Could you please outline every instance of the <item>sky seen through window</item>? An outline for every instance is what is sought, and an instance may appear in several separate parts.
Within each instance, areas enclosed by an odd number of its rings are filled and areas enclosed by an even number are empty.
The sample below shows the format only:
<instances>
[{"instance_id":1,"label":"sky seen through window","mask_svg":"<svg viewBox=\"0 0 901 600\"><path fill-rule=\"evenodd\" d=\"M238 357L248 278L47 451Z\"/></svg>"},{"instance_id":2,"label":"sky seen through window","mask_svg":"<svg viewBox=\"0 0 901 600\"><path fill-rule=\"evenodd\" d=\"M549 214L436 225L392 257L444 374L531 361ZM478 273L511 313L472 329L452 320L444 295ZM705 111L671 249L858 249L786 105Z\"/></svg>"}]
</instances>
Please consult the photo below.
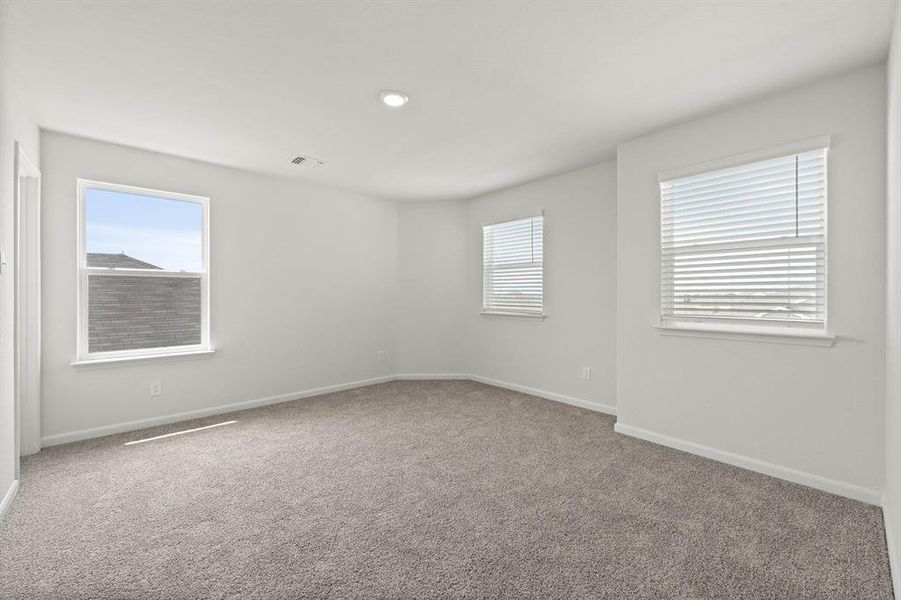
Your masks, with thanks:
<instances>
[{"instance_id":1,"label":"sky seen through window","mask_svg":"<svg viewBox=\"0 0 901 600\"><path fill-rule=\"evenodd\" d=\"M203 207L201 203L89 188L85 192L86 252L91 253L121 253L170 271L198 272L202 270L203 222Z\"/></svg>"}]
</instances>

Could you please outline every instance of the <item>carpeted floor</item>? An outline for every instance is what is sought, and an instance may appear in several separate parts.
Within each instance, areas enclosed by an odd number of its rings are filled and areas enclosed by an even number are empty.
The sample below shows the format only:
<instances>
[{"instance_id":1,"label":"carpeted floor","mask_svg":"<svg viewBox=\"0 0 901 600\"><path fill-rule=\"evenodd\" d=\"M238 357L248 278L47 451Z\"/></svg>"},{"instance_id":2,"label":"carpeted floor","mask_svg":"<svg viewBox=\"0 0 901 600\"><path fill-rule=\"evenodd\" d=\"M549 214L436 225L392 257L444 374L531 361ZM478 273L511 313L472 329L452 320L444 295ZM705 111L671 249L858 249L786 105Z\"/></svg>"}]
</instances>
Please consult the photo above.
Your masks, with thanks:
<instances>
[{"instance_id":1,"label":"carpeted floor","mask_svg":"<svg viewBox=\"0 0 901 600\"><path fill-rule=\"evenodd\" d=\"M431 381L390 383L192 422L46 449L24 461L20 494L0 528L0 599L396 598L837 598L892 598L880 509L615 434L612 417L472 382ZM237 418L234 424L130 446L123 442Z\"/></svg>"}]
</instances>

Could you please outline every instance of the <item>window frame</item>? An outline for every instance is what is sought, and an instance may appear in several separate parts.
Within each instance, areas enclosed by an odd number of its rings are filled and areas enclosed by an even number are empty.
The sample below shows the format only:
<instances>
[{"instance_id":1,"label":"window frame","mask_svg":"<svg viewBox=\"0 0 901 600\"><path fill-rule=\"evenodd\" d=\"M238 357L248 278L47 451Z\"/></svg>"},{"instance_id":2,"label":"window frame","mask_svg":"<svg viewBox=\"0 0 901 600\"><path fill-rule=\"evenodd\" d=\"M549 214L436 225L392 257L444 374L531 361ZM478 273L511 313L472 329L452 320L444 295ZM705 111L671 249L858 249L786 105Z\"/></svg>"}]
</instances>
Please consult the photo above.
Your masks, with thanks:
<instances>
[{"instance_id":1,"label":"window frame","mask_svg":"<svg viewBox=\"0 0 901 600\"><path fill-rule=\"evenodd\" d=\"M79 178L76 185L77 189L76 318L76 357L72 365L114 362L175 356L211 354L213 350L211 343L210 304L210 256L209 197L173 192L122 184ZM196 203L202 205L202 270L198 272L92 267L87 267L86 234L86 212L85 193L87 189L96 189L169 200ZM88 278L91 273L114 276L199 277L201 292L201 340L199 344L98 352L89 352Z\"/></svg>"},{"instance_id":2,"label":"window frame","mask_svg":"<svg viewBox=\"0 0 901 600\"><path fill-rule=\"evenodd\" d=\"M829 327L829 252L828 248L829 212L829 161L832 137L826 135L779 145L763 150L745 153L669 171L659 173L657 184L657 284L658 288L657 309L657 323L652 326L661 334L798 344L821 346L831 346L836 340ZM665 182L774 159L795 154L810 152L816 150L825 150L823 220L824 277L823 321L809 324L801 321L773 321L745 319L705 319L701 318L687 319L664 318L663 313L664 298L662 269L663 259L661 185Z\"/></svg>"},{"instance_id":3,"label":"window frame","mask_svg":"<svg viewBox=\"0 0 901 600\"><path fill-rule=\"evenodd\" d=\"M543 210L536 213L518 217L506 218L502 220L483 223L480 227L481 254L480 254L482 289L482 298L480 314L487 317L500 317L533 320L544 320L547 316L545 309L546 305L545 300L545 279L546 249L545 241L546 221L546 216ZM507 311L492 309L486 305L485 266L485 228L535 218L542 218L542 234L541 244L542 250L541 273L541 307L539 312L527 312Z\"/></svg>"}]
</instances>

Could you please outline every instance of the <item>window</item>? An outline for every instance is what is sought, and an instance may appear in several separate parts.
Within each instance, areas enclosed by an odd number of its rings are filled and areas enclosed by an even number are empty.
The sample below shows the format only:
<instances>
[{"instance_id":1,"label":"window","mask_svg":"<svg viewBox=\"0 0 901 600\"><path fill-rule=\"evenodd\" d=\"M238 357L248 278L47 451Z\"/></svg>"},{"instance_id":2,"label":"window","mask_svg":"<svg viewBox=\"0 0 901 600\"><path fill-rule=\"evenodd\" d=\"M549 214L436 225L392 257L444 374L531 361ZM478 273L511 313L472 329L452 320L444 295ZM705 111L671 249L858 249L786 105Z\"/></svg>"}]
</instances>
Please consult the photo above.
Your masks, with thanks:
<instances>
[{"instance_id":1,"label":"window","mask_svg":"<svg viewBox=\"0 0 901 600\"><path fill-rule=\"evenodd\" d=\"M761 161L661 182L661 321L666 322L694 321L817 328L824 329L826 317L826 147L819 148Z\"/></svg>"},{"instance_id":2,"label":"window","mask_svg":"<svg viewBox=\"0 0 901 600\"><path fill-rule=\"evenodd\" d=\"M209 271L208 198L84 180L78 180L79 233L78 268L78 335L77 362L209 351Z\"/></svg>"},{"instance_id":3,"label":"window","mask_svg":"<svg viewBox=\"0 0 901 600\"><path fill-rule=\"evenodd\" d=\"M531 316L543 316L543 215L519 220L483 226L483 313Z\"/></svg>"}]
</instances>

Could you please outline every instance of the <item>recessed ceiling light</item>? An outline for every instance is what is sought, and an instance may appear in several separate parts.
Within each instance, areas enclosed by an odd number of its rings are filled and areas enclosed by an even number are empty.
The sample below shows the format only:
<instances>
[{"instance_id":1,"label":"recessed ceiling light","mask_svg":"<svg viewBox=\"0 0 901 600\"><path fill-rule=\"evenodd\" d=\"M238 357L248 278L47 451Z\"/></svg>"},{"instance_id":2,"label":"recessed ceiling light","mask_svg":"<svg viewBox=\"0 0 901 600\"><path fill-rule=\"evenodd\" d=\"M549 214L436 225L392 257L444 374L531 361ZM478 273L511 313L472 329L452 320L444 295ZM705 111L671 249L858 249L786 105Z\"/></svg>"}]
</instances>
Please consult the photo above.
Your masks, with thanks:
<instances>
[{"instance_id":1,"label":"recessed ceiling light","mask_svg":"<svg viewBox=\"0 0 901 600\"><path fill-rule=\"evenodd\" d=\"M396 90L385 90L379 93L379 98L382 103L390 108L398 108L403 106L408 103L409 97L406 93Z\"/></svg>"}]
</instances>

